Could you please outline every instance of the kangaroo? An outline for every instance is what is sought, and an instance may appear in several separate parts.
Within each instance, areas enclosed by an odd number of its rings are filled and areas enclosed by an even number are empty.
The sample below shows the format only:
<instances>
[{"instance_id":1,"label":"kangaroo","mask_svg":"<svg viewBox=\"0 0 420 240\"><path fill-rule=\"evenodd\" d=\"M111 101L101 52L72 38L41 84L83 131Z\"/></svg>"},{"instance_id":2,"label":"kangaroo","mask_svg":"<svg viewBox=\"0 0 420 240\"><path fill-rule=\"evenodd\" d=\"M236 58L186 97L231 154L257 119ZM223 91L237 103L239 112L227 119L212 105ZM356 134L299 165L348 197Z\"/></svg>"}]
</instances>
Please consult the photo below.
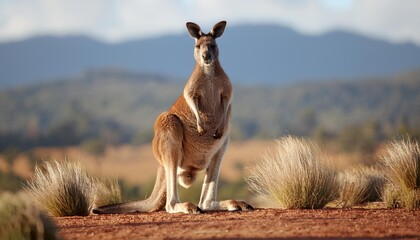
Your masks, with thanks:
<instances>
[{"instance_id":1,"label":"kangaroo","mask_svg":"<svg viewBox=\"0 0 420 240\"><path fill-rule=\"evenodd\" d=\"M204 211L217 210L240 211L253 210L252 206L242 201L231 200L217 201L217 190L220 166L229 141L229 123L231 111L232 87L230 80L222 68L218 59L219 51L215 39L223 35L226 24L226 20L215 24L209 34L203 34L199 25L191 22L185 23L189 33L195 40L194 55L196 63L193 71L184 88L183 93L167 111L160 114L156 120L154 126L153 153L159 164L156 181L150 197L144 200L106 206L93 209L94 214L146 212L159 211L165 209L169 213L200 213ZM181 203L178 194L178 183L185 188L190 187L196 178L197 172L202 170L206 171L200 199L198 206L188 202Z\"/></svg>"}]
</instances>

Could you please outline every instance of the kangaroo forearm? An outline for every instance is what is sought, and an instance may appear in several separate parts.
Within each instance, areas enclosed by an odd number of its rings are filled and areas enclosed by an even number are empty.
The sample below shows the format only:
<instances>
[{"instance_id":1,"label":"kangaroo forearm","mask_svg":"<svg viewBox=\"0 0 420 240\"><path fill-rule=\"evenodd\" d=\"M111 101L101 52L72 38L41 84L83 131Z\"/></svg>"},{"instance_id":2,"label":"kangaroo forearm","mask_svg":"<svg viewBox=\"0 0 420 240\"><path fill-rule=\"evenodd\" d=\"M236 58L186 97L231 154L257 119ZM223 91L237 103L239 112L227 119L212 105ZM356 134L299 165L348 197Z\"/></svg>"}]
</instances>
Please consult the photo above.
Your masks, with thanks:
<instances>
[{"instance_id":1,"label":"kangaroo forearm","mask_svg":"<svg viewBox=\"0 0 420 240\"><path fill-rule=\"evenodd\" d=\"M220 125L226 126L228 124L230 112L231 107L230 100L230 99L226 97L222 97L222 100L223 114L221 118Z\"/></svg>"},{"instance_id":2,"label":"kangaroo forearm","mask_svg":"<svg viewBox=\"0 0 420 240\"><path fill-rule=\"evenodd\" d=\"M198 97L192 96L190 95L192 94L184 94L184 97L189 107L193 113L196 119L197 123L197 124L201 124L200 115L199 117L198 101Z\"/></svg>"}]
</instances>

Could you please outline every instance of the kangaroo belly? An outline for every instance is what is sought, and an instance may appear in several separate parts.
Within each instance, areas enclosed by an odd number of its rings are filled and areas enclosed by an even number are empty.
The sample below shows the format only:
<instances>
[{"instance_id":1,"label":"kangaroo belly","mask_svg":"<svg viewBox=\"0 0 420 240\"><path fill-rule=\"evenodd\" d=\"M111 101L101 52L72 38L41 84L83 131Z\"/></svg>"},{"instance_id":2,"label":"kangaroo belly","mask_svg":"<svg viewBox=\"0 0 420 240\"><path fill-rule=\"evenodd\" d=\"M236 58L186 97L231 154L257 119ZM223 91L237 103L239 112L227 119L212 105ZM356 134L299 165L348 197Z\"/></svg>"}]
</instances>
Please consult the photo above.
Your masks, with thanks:
<instances>
[{"instance_id":1,"label":"kangaroo belly","mask_svg":"<svg viewBox=\"0 0 420 240\"><path fill-rule=\"evenodd\" d=\"M227 136L225 136L220 139L215 139L207 133L206 135L200 136L195 132L194 134L195 136L191 138L184 138L183 158L180 163L178 170L178 176L182 175L186 180L186 183L190 179L195 180L195 172L199 171L204 170L208 167L214 156L222 147L224 142L226 141Z\"/></svg>"}]
</instances>

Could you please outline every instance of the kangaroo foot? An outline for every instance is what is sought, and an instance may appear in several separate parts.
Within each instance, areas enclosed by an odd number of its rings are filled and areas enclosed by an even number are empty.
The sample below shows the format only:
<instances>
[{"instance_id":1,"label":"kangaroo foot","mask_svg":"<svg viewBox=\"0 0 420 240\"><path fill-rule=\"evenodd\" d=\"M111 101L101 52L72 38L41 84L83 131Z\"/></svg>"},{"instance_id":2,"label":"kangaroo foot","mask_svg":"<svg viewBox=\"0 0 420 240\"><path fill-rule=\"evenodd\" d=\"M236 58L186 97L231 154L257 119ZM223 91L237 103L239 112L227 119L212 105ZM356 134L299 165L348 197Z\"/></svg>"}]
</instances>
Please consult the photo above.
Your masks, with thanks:
<instances>
[{"instance_id":1,"label":"kangaroo foot","mask_svg":"<svg viewBox=\"0 0 420 240\"><path fill-rule=\"evenodd\" d=\"M193 214L197 214L202 213L202 210L198 207L192 203L188 202L183 202L185 203L176 203L172 205L174 206L168 205L166 207L166 211L169 213L180 213Z\"/></svg>"}]
</instances>

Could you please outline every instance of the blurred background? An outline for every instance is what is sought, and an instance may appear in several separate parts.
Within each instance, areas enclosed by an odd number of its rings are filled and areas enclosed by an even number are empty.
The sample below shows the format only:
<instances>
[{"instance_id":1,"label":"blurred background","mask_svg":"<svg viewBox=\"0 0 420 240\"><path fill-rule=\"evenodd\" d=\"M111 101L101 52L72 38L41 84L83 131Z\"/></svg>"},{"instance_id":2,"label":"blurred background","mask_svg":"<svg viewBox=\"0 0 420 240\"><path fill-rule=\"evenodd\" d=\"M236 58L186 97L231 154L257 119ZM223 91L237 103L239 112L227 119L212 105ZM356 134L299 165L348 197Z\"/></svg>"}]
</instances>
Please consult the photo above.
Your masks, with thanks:
<instances>
[{"instance_id":1,"label":"blurred background","mask_svg":"<svg viewBox=\"0 0 420 240\"><path fill-rule=\"evenodd\" d=\"M224 34L218 41L221 63L234 85L233 115L231 123L231 144L226 155L221 177L220 196L247 199L251 196L243 184L248 169L273 143L273 139L289 134L313 138L324 146L340 169L360 164L375 165L382 146L391 139L402 136L420 139L420 2L416 0L260 0L199 1L187 0L72 0L0 0L0 191L18 191L24 182L31 177L35 164L49 159L79 161L93 175L119 178L124 200L143 198L150 192L154 181L156 165L151 149L154 119L177 99L194 65L193 52L194 40L188 36L184 23L191 21L198 23L206 33L220 20L227 20L228 25ZM182 199L198 202L201 178L189 193L182 192Z\"/></svg>"}]
</instances>

